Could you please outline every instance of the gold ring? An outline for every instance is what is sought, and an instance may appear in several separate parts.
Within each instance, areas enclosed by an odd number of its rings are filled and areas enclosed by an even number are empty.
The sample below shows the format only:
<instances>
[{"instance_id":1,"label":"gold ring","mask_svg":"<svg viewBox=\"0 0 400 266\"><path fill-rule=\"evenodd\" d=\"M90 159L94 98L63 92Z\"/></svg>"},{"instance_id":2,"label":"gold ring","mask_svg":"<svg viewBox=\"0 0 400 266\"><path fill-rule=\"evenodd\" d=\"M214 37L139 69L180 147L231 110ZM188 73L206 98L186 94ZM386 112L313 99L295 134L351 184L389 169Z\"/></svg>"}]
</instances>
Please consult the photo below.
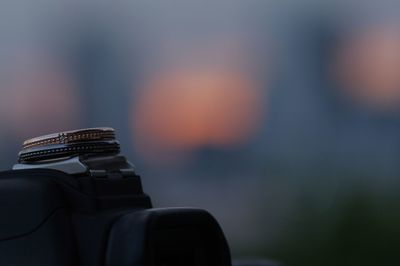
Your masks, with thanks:
<instances>
[{"instance_id":1,"label":"gold ring","mask_svg":"<svg viewBox=\"0 0 400 266\"><path fill-rule=\"evenodd\" d=\"M68 131L41 136L26 140L23 144L23 149L25 149L39 146L50 145L55 145L71 143L91 141L108 140L115 140L115 133L113 128L105 127L100 127L98 128L90 128Z\"/></svg>"}]
</instances>

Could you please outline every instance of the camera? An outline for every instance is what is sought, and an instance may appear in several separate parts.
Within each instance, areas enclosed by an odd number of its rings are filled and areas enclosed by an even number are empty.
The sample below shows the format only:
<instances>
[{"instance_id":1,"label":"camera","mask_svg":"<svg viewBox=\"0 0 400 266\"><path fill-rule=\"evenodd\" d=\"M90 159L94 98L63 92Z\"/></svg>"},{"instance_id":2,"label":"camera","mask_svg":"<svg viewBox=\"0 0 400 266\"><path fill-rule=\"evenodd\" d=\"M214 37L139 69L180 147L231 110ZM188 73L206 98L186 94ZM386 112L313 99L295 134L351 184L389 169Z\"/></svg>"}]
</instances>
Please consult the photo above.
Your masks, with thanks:
<instances>
[{"instance_id":1,"label":"camera","mask_svg":"<svg viewBox=\"0 0 400 266\"><path fill-rule=\"evenodd\" d=\"M18 157L18 163L13 166L13 170L0 172L0 265L21 266L29 265L52 266L72 265L80 266L231 266L230 250L222 230L215 218L205 210L193 208L153 208L150 197L143 192L141 180L134 167L120 152L120 147L112 128L90 128L47 135L25 141Z\"/></svg>"}]
</instances>

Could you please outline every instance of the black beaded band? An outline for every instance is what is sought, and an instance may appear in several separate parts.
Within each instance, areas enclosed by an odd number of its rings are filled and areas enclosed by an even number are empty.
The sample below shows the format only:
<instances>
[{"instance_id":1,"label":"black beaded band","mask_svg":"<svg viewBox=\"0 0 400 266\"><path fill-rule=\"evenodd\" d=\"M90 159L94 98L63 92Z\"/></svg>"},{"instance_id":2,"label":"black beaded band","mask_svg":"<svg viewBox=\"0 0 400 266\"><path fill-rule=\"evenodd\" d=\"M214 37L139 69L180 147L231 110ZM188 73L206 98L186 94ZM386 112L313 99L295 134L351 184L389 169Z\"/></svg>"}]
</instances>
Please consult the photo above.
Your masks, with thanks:
<instances>
[{"instance_id":1,"label":"black beaded band","mask_svg":"<svg viewBox=\"0 0 400 266\"><path fill-rule=\"evenodd\" d=\"M26 163L39 162L39 161L55 159L80 155L112 155L120 153L120 146L118 141L93 141L91 142L82 142L78 143L66 144L51 145L31 148L25 149L20 152L18 161L21 163Z\"/></svg>"}]
</instances>

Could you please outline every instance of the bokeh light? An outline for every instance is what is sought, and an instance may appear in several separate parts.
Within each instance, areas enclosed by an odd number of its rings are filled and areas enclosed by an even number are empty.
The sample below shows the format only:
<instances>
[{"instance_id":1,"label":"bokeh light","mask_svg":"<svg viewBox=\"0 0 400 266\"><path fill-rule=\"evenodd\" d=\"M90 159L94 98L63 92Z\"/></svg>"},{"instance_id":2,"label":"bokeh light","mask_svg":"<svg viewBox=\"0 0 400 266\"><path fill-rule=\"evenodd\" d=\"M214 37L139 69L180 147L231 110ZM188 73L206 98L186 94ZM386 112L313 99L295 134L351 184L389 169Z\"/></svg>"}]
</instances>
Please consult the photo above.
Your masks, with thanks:
<instances>
[{"instance_id":1,"label":"bokeh light","mask_svg":"<svg viewBox=\"0 0 400 266\"><path fill-rule=\"evenodd\" d=\"M260 121L263 98L258 83L245 73L237 70L221 68L190 67L181 69L167 70L153 75L145 84L141 91L136 96L134 107L134 116L133 120L136 143L139 151L153 159L156 154L159 159L161 153L166 152L191 150L204 146L221 147L227 147L245 142L256 130Z\"/></svg>"},{"instance_id":2,"label":"bokeh light","mask_svg":"<svg viewBox=\"0 0 400 266\"><path fill-rule=\"evenodd\" d=\"M335 78L339 83L345 95L350 97L354 101L363 104L371 109L384 110L388 110L399 109L400 105L400 25L381 25L374 27L367 27L363 30L353 33L352 36L344 40L337 52L333 70Z\"/></svg>"}]
</instances>

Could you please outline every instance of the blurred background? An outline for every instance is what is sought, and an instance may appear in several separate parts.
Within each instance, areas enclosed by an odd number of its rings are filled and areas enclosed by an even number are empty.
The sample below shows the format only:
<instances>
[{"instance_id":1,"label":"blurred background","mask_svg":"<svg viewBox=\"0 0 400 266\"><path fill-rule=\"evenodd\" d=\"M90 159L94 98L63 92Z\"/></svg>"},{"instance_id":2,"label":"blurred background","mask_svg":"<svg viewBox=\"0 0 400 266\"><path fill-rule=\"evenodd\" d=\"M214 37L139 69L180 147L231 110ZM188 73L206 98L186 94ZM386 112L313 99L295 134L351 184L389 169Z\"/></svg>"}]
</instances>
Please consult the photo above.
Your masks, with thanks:
<instances>
[{"instance_id":1,"label":"blurred background","mask_svg":"<svg viewBox=\"0 0 400 266\"><path fill-rule=\"evenodd\" d=\"M230 243L234 257L247 259L264 257L290 265L398 265L400 261L400 194L400 3L395 1L241 0L197 1L48 0L2 0L0 6L0 169L11 168L23 139L54 132L85 127L110 126L116 129L124 154L133 161L142 177L145 189L152 197L155 206L194 206L208 209L220 222Z\"/></svg>"}]
</instances>

